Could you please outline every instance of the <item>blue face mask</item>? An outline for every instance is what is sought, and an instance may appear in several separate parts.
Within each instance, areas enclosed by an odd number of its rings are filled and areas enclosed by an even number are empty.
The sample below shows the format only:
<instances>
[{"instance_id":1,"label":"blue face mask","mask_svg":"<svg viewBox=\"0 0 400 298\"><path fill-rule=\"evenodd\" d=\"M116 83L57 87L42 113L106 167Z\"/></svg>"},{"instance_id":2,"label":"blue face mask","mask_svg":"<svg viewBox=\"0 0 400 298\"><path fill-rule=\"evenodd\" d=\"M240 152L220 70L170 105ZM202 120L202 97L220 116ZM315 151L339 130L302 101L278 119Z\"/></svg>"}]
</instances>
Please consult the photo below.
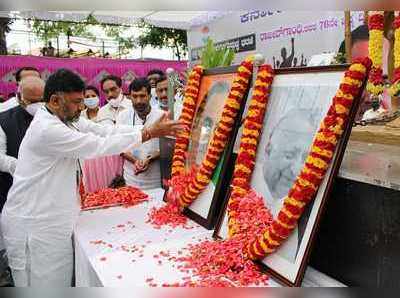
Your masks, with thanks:
<instances>
[{"instance_id":1,"label":"blue face mask","mask_svg":"<svg viewBox=\"0 0 400 298\"><path fill-rule=\"evenodd\" d=\"M97 97L93 97L89 98L85 98L84 100L84 103L87 108L92 109L97 108L99 104L99 98Z\"/></svg>"}]
</instances>

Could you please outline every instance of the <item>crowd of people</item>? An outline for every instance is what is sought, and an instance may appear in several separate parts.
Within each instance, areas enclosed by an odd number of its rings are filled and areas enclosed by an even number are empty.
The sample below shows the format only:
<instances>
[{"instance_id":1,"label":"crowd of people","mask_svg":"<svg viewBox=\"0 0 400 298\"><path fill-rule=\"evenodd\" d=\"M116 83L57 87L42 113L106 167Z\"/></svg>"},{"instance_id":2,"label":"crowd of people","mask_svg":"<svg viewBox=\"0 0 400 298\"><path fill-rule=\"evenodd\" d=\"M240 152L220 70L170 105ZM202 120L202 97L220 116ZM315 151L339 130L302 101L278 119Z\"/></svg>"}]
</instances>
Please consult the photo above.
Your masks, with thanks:
<instances>
[{"instance_id":1,"label":"crowd of people","mask_svg":"<svg viewBox=\"0 0 400 298\"><path fill-rule=\"evenodd\" d=\"M111 174L112 181L119 177L121 184L147 189L161 187L159 158L160 154L158 138L165 136L175 136L178 131L187 128L177 121L182 105L180 97L175 95L174 116L168 112L168 79L161 70L151 70L147 77L137 78L130 83L128 94L123 94L121 78L111 75L102 78L100 91L95 86L87 86L77 74L67 69L58 69L44 82L40 77L39 71L33 67L23 67L16 72L17 89L15 97L0 103L0 208L1 212L0 239L1 262L0 275L12 278L15 286L71 286L73 271L73 229L80 209L79 200L79 187L102 173ZM120 171L110 168L109 158L119 158L122 162ZM100 107L100 92L106 97L106 104Z\"/></svg>"}]
</instances>

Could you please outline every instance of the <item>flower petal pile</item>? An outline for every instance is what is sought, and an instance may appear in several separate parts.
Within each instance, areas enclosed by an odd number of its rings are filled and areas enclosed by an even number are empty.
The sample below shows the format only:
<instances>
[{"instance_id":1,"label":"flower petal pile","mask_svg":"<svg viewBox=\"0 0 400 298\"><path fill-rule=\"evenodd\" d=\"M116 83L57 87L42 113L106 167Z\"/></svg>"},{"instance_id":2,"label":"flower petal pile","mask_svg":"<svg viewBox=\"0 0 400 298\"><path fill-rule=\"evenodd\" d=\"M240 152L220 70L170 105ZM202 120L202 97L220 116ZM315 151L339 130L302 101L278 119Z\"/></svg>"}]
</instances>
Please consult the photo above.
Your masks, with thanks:
<instances>
[{"instance_id":1,"label":"flower petal pile","mask_svg":"<svg viewBox=\"0 0 400 298\"><path fill-rule=\"evenodd\" d=\"M238 231L234 236L226 240L207 240L197 244L189 245L186 249L188 254L181 257L172 257L168 254L169 259L181 264L177 267L180 271L186 274L182 283L166 284L162 286L207 287L216 286L221 287L267 285L269 276L262 272L258 265L246 257L243 253L246 244L272 223L272 215L264 205L262 196L258 195L254 191L250 190L241 200L238 204L236 210L236 216L238 224Z\"/></svg>"},{"instance_id":2,"label":"flower petal pile","mask_svg":"<svg viewBox=\"0 0 400 298\"><path fill-rule=\"evenodd\" d=\"M81 198L81 208L82 210L94 208L108 207L118 205L122 205L126 207L131 207L148 200L148 195L143 192L139 189L131 186L128 186L119 188L116 189L106 188L93 193L84 194Z\"/></svg>"}]
</instances>

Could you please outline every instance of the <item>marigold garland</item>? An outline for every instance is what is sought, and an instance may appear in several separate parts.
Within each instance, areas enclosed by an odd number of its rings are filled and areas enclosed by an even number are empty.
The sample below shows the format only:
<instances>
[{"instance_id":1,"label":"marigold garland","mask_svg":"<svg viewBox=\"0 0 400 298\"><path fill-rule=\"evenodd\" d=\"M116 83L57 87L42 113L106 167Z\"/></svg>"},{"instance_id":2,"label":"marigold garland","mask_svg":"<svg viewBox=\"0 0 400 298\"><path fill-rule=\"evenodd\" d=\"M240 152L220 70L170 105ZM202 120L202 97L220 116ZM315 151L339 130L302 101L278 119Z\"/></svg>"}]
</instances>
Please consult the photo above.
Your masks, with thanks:
<instances>
[{"instance_id":1,"label":"marigold garland","mask_svg":"<svg viewBox=\"0 0 400 298\"><path fill-rule=\"evenodd\" d=\"M253 57L250 57L241 63L236 74L229 94L224 104L224 107L221 116L211 140L204 159L191 182L187 186L179 198L179 203L181 207L186 207L190 205L206 187L209 183L227 142L236 117L240 109L242 100L247 89L250 78L252 74L253 64Z\"/></svg>"},{"instance_id":2,"label":"marigold garland","mask_svg":"<svg viewBox=\"0 0 400 298\"><path fill-rule=\"evenodd\" d=\"M228 215L229 239L240 230L238 220L235 216L241 199L249 192L250 188L249 186L252 173L254 168L258 144L259 138L260 137L271 85L273 80L273 69L268 65L262 65L259 69L253 89L252 98L249 105L248 113L245 119L242 137L232 179L230 197L228 203Z\"/></svg>"},{"instance_id":3,"label":"marigold garland","mask_svg":"<svg viewBox=\"0 0 400 298\"><path fill-rule=\"evenodd\" d=\"M371 95L377 96L383 93L384 89L383 72L382 68L383 52L384 23L384 11L370 11L368 19L369 37L369 57L372 62L372 66L369 75L369 79L367 85L367 90Z\"/></svg>"},{"instance_id":4,"label":"marigold garland","mask_svg":"<svg viewBox=\"0 0 400 298\"><path fill-rule=\"evenodd\" d=\"M247 255L252 259L262 259L268 254L274 252L288 237L296 226L297 221L301 216L306 205L313 199L333 157L336 146L346 124L353 101L354 97L359 94L364 79L368 74L371 64L371 60L367 58L356 60L345 73L344 77L334 98L326 116L321 123L320 127L314 139L310 152L300 173L293 185L284 201L284 205L271 225L267 228L254 240L249 243L246 248Z\"/></svg>"},{"instance_id":5,"label":"marigold garland","mask_svg":"<svg viewBox=\"0 0 400 298\"><path fill-rule=\"evenodd\" d=\"M182 111L179 120L188 127L191 128L196 108L197 101L201 79L204 69L200 64L194 67L189 76L188 81L185 92ZM171 175L173 176L184 173L185 167L186 152L189 144L190 130L183 130L177 135L172 162Z\"/></svg>"},{"instance_id":6,"label":"marigold garland","mask_svg":"<svg viewBox=\"0 0 400 298\"><path fill-rule=\"evenodd\" d=\"M400 96L400 11L395 11L395 16L393 24L394 36L394 71L393 75L392 84L389 90L390 95L395 96Z\"/></svg>"}]
</instances>

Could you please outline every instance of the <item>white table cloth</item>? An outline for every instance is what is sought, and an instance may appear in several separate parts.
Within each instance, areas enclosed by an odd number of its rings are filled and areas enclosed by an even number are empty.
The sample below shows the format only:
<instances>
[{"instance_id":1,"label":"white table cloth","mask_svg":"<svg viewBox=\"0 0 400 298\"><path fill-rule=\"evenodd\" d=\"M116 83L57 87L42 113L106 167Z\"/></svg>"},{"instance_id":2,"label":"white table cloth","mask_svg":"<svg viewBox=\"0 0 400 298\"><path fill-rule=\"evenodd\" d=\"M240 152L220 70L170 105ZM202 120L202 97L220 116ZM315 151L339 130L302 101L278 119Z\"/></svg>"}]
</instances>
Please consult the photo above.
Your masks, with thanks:
<instances>
[{"instance_id":1,"label":"white table cloth","mask_svg":"<svg viewBox=\"0 0 400 298\"><path fill-rule=\"evenodd\" d=\"M146 191L151 197L150 201L130 208L116 207L82 212L79 219L74 233L75 247L75 263L76 285L81 287L88 286L126 287L133 286L148 286L148 280L152 279L152 283L160 286L164 283L170 283L183 282L184 274L177 269L177 263L170 262L165 258L154 258L155 255L159 255L161 251L168 251L172 255L178 256L178 252L191 243L195 243L204 239L212 239L212 232L189 220L188 228L179 227L174 229L167 227L156 229L149 223L147 223L149 210L153 207L162 205L163 189ZM303 286L343 286L342 284L323 274L309 267L304 278ZM269 286L280 286L270 278Z\"/></svg>"}]
</instances>

